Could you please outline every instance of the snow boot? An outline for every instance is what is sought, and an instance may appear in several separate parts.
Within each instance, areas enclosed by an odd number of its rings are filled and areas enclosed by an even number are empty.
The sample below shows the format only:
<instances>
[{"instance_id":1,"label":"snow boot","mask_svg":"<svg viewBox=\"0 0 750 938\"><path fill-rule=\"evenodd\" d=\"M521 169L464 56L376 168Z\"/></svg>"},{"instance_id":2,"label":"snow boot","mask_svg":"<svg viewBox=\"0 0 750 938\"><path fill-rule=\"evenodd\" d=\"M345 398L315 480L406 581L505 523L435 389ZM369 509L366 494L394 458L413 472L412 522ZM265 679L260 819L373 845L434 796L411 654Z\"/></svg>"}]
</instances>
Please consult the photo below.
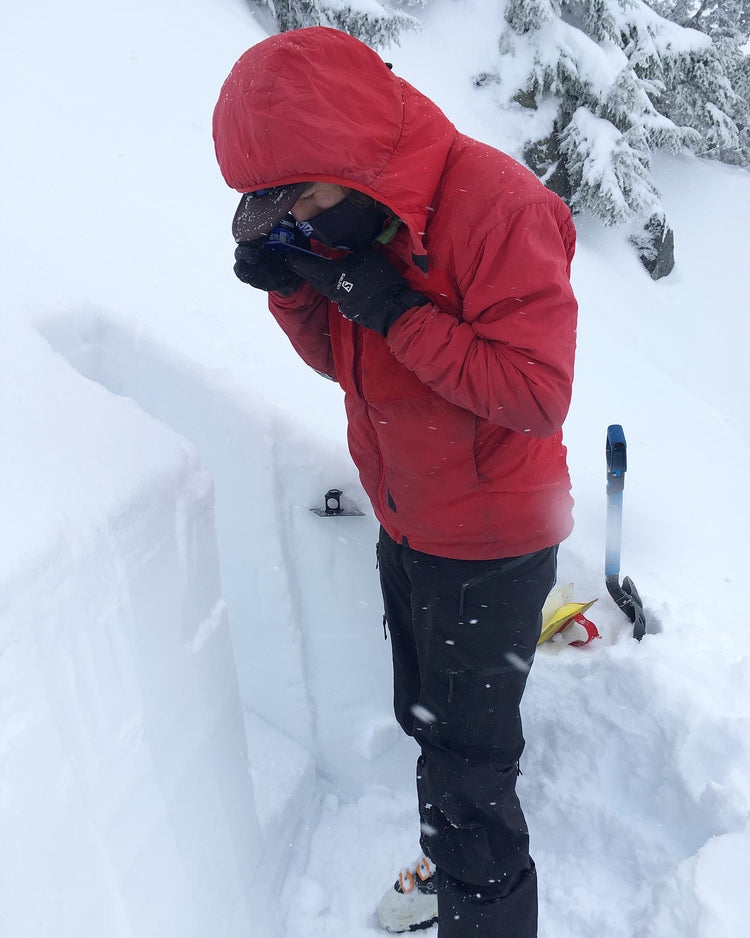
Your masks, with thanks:
<instances>
[{"instance_id":1,"label":"snow boot","mask_svg":"<svg viewBox=\"0 0 750 938\"><path fill-rule=\"evenodd\" d=\"M397 933L425 929L436 923L438 918L437 897L434 873L435 869L431 862L426 856L422 856L418 862L402 870L393 887L386 892L378 907L378 918L382 927L388 932Z\"/></svg>"}]
</instances>

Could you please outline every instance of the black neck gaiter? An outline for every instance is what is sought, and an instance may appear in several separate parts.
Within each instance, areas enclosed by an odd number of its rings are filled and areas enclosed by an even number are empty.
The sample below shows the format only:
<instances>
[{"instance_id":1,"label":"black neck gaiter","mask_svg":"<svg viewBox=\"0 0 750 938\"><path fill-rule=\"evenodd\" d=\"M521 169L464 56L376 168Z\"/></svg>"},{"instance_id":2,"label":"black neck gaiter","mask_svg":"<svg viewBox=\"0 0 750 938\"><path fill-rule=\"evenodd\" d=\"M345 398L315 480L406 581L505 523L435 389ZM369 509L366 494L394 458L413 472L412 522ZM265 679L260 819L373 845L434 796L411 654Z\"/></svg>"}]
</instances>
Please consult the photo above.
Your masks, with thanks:
<instances>
[{"instance_id":1,"label":"black neck gaiter","mask_svg":"<svg viewBox=\"0 0 750 938\"><path fill-rule=\"evenodd\" d=\"M307 221L297 223L297 227L306 235L332 248L342 248L355 251L369 247L382 230L386 218L382 210L375 202L361 208L346 198L333 206L321 212Z\"/></svg>"}]
</instances>

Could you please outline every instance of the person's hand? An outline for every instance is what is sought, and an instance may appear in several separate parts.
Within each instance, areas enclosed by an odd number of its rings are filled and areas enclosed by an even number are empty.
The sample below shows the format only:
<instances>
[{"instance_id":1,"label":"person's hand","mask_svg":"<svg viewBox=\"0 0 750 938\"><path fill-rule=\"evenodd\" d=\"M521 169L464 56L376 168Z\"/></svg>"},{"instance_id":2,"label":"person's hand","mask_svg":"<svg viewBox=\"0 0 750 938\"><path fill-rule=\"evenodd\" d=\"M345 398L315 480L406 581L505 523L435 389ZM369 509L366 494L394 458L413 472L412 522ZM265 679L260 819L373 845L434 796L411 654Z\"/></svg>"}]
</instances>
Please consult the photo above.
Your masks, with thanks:
<instances>
[{"instance_id":1,"label":"person's hand","mask_svg":"<svg viewBox=\"0 0 750 938\"><path fill-rule=\"evenodd\" d=\"M265 238L248 242L240 242L235 251L234 274L244 283L265 291L274 291L286 296L294 292L302 283L302 278L292 271L284 262L282 256L263 246Z\"/></svg>"},{"instance_id":2,"label":"person's hand","mask_svg":"<svg viewBox=\"0 0 750 938\"><path fill-rule=\"evenodd\" d=\"M425 296L412 290L401 276L384 256L372 250L364 251L347 255L337 260L291 252L285 255L285 262L290 269L312 285L322 294L337 303L343 315L350 320L375 331L385 337L391 326L409 309L429 302Z\"/></svg>"}]
</instances>

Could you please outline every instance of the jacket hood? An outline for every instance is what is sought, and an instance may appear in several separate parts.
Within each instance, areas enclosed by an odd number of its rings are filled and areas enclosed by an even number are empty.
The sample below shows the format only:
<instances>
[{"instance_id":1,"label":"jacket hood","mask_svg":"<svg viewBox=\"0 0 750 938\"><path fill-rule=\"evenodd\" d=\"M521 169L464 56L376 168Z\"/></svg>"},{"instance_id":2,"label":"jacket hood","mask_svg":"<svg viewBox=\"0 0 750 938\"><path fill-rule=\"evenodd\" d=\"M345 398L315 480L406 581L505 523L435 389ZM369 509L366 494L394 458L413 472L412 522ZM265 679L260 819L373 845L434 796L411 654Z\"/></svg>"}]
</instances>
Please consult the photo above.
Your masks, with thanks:
<instances>
[{"instance_id":1,"label":"jacket hood","mask_svg":"<svg viewBox=\"0 0 750 938\"><path fill-rule=\"evenodd\" d=\"M415 260L426 254L422 240L432 200L457 130L433 102L395 74L371 48L348 34L325 27L311 27L274 35L252 47L238 60L224 83L213 115L213 135L219 167L228 186L242 192L299 181L326 181L358 189L386 205L408 226Z\"/></svg>"}]
</instances>

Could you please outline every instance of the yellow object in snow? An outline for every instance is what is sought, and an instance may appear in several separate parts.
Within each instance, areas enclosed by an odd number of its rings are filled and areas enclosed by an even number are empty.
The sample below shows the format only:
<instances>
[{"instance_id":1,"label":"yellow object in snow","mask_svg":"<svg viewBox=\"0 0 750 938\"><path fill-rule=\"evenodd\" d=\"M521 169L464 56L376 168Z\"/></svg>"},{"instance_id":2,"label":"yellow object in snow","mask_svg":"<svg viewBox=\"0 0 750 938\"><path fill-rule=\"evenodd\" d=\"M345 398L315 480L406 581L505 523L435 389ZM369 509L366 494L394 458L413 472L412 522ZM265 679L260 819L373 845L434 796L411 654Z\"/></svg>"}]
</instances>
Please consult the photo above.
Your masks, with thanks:
<instances>
[{"instance_id":1,"label":"yellow object in snow","mask_svg":"<svg viewBox=\"0 0 750 938\"><path fill-rule=\"evenodd\" d=\"M545 602L542 612L543 624L538 644L542 644L567 627L575 616L586 611L597 601L596 599L583 603L572 602L573 584L568 584L552 591Z\"/></svg>"}]
</instances>

